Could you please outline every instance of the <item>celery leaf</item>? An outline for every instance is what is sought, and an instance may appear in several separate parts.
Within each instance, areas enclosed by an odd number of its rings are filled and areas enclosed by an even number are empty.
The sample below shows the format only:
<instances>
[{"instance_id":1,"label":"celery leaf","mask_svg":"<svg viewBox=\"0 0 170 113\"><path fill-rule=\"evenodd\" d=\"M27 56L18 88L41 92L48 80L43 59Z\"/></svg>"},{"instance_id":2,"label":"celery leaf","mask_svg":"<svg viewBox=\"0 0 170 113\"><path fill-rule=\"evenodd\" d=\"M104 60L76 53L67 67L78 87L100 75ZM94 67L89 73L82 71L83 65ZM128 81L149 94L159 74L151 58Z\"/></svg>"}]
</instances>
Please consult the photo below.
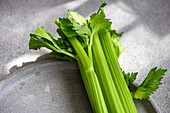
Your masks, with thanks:
<instances>
[{"instance_id":1,"label":"celery leaf","mask_svg":"<svg viewBox=\"0 0 170 113\"><path fill-rule=\"evenodd\" d=\"M163 77L164 74L165 76L165 71L166 73L167 69L157 69L157 67L154 68L153 68L149 71L148 75L139 87L138 86L136 90L132 92L132 96L137 99L141 99L140 100L149 98L150 95L154 93L154 91L156 91L162 83L160 82Z\"/></svg>"},{"instance_id":2,"label":"celery leaf","mask_svg":"<svg viewBox=\"0 0 170 113\"><path fill-rule=\"evenodd\" d=\"M108 4L107 3L102 1L100 6L97 12L98 14L103 8L104 7Z\"/></svg>"},{"instance_id":3,"label":"celery leaf","mask_svg":"<svg viewBox=\"0 0 170 113\"><path fill-rule=\"evenodd\" d=\"M138 73L139 72L131 73L125 73L125 71L122 71L122 72L124 76L125 82L126 80L127 86L128 86L135 80Z\"/></svg>"},{"instance_id":4,"label":"celery leaf","mask_svg":"<svg viewBox=\"0 0 170 113\"><path fill-rule=\"evenodd\" d=\"M120 47L122 47L122 46L120 42L120 37L122 36L123 32L121 33L117 33L116 30L110 30L110 32L113 44L117 57L118 59L120 55L125 49Z\"/></svg>"},{"instance_id":5,"label":"celery leaf","mask_svg":"<svg viewBox=\"0 0 170 113\"><path fill-rule=\"evenodd\" d=\"M52 41L53 40L51 35L45 31L44 27L40 26L39 26L35 33L35 35L36 35L40 37L42 37L50 41Z\"/></svg>"},{"instance_id":6,"label":"celery leaf","mask_svg":"<svg viewBox=\"0 0 170 113\"><path fill-rule=\"evenodd\" d=\"M86 19L81 15L76 12L70 11L68 11L68 18L73 22L75 22L81 25L86 24Z\"/></svg>"},{"instance_id":7,"label":"celery leaf","mask_svg":"<svg viewBox=\"0 0 170 113\"><path fill-rule=\"evenodd\" d=\"M61 18L59 19L60 27L60 28L63 33L67 38L71 38L75 37L79 40L81 44L84 48L88 46L89 40L88 36L85 34L87 34L90 32L86 30L89 30L86 26L85 24L81 25L77 24L79 23L74 22L74 24L67 18Z\"/></svg>"},{"instance_id":8,"label":"celery leaf","mask_svg":"<svg viewBox=\"0 0 170 113\"><path fill-rule=\"evenodd\" d=\"M117 38L112 38L113 44L117 57L118 59L120 55L125 49L120 47L122 47L122 46L119 41L119 38L115 37Z\"/></svg>"},{"instance_id":9,"label":"celery leaf","mask_svg":"<svg viewBox=\"0 0 170 113\"><path fill-rule=\"evenodd\" d=\"M30 49L36 50L42 48L40 47L45 47L49 49L51 49L50 45L48 41L43 39L39 39L36 35L32 34L30 34L29 48Z\"/></svg>"},{"instance_id":10,"label":"celery leaf","mask_svg":"<svg viewBox=\"0 0 170 113\"><path fill-rule=\"evenodd\" d=\"M112 22L108 21L111 19L106 19L105 16L106 15L100 14L95 13L91 15L90 18L90 27L92 28L93 32L95 32L101 29L106 29L110 30Z\"/></svg>"},{"instance_id":11,"label":"celery leaf","mask_svg":"<svg viewBox=\"0 0 170 113\"><path fill-rule=\"evenodd\" d=\"M68 38L72 38L78 36L78 34L77 34L72 22L67 18L59 18L60 26L60 27L62 31Z\"/></svg>"},{"instance_id":12,"label":"celery leaf","mask_svg":"<svg viewBox=\"0 0 170 113\"><path fill-rule=\"evenodd\" d=\"M86 48L87 47L89 43L89 37L91 36L91 32L88 26L86 19L82 16L76 12L70 11L68 11L68 18L71 20L74 27L75 32L80 36L78 40L80 40L80 37L83 41Z\"/></svg>"},{"instance_id":13,"label":"celery leaf","mask_svg":"<svg viewBox=\"0 0 170 113\"><path fill-rule=\"evenodd\" d=\"M57 40L52 37L51 34L47 33L43 27L40 27L36 30L35 34L30 34L29 50L30 49L36 50L42 48L40 47L45 47L51 50L57 54L58 55L63 56L63 59L68 60L69 60L68 57L71 57L71 59L74 59L75 57L74 51L72 47L69 43L67 39L63 37L57 39ZM58 31L61 36L62 32L60 31Z\"/></svg>"}]
</instances>

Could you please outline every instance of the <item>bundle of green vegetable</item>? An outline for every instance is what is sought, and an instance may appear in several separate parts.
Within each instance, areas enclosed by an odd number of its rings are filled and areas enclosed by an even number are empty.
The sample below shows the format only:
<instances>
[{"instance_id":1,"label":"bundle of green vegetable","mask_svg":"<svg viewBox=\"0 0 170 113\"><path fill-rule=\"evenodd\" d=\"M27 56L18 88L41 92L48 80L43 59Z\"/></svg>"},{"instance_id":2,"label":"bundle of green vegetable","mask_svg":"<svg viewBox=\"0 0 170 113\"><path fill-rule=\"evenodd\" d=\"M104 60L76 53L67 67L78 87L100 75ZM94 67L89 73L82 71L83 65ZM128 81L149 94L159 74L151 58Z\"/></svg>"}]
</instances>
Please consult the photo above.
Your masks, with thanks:
<instances>
[{"instance_id":1,"label":"bundle of green vegetable","mask_svg":"<svg viewBox=\"0 0 170 113\"><path fill-rule=\"evenodd\" d=\"M42 48L40 47L45 47L52 50L51 54L53 54L57 59L68 60L76 63L79 67L86 90L92 107L95 113L137 113L133 100L133 98L140 99L145 99L149 98L149 95L153 93L158 87L162 83L159 83L167 69L159 69L155 68L151 69L148 75L141 85L134 90L131 94L127 86L135 80L137 73L127 74L123 71L121 69L117 60L119 56L124 49L122 49L119 40L121 34L116 33L116 31L111 29L111 22L105 18L105 14L103 8L107 4L102 2L102 3L98 11L90 16L90 20L85 19L84 17L77 13L72 11L68 11L68 18L60 18L54 22L58 25L57 32L61 38L55 39L48 33L47 33L43 27L39 27L35 34L30 34L30 40L29 45L30 49L36 50Z\"/></svg>"}]
</instances>

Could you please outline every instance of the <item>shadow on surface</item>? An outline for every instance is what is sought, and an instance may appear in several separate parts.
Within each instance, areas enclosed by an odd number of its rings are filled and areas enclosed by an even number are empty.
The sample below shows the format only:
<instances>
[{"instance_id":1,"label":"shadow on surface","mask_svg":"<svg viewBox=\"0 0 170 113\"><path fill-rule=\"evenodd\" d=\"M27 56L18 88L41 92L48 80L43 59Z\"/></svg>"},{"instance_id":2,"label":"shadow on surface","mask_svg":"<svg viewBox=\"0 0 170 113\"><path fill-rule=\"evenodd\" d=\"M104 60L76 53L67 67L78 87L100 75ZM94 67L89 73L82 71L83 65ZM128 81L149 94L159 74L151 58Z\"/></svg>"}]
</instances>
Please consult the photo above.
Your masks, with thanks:
<instances>
[{"instance_id":1,"label":"shadow on surface","mask_svg":"<svg viewBox=\"0 0 170 113\"><path fill-rule=\"evenodd\" d=\"M38 57L36 61L23 63L21 67L16 66L16 65L12 67L9 69L10 73L11 74L15 72L20 69L33 64L36 64L41 63L39 64L51 62L58 61L58 60L54 58L54 56L47 54L45 54L43 55L39 57Z\"/></svg>"},{"instance_id":2,"label":"shadow on surface","mask_svg":"<svg viewBox=\"0 0 170 113\"><path fill-rule=\"evenodd\" d=\"M12 75L8 77L4 83L0 86L0 90L1 96L0 98L1 102L8 98L8 101L5 101L3 105L0 104L0 110L4 112L10 112L10 110L15 112L16 110L24 112L25 110L30 109L30 111L38 111L43 113L52 112L66 112L70 113L74 112L79 113L92 113L92 111L89 100L88 99L83 82L77 67L76 65L70 62L61 61L54 59L54 57L50 55L46 54L41 56L34 62L32 62L24 63L22 67L19 67L15 66L10 69ZM34 95L37 100L30 104L29 101L22 100L24 99L22 98L30 97L30 95ZM18 104L17 101L21 101L19 102L25 104ZM47 106L41 109L41 107L45 105ZM21 87L20 84L24 84L25 85ZM24 105L28 105L25 108ZM50 108L49 112L47 109ZM43 89L45 89L45 93L44 91ZM7 97L5 96L8 95ZM30 101L32 100L31 98ZM9 107L4 107L7 106ZM17 108L19 109L14 109Z\"/></svg>"},{"instance_id":3,"label":"shadow on surface","mask_svg":"<svg viewBox=\"0 0 170 113\"><path fill-rule=\"evenodd\" d=\"M144 25L144 27L148 28L156 34L163 37L169 34L170 32L170 6L170 1L168 0L161 0L163 1L157 0L145 0L141 2L140 0L122 0L122 2L128 6L133 11L126 11L129 13L133 14L137 16L137 18L134 22L129 25L124 27L122 30L122 31L126 32L132 30L133 30L133 28L140 25Z\"/></svg>"}]
</instances>

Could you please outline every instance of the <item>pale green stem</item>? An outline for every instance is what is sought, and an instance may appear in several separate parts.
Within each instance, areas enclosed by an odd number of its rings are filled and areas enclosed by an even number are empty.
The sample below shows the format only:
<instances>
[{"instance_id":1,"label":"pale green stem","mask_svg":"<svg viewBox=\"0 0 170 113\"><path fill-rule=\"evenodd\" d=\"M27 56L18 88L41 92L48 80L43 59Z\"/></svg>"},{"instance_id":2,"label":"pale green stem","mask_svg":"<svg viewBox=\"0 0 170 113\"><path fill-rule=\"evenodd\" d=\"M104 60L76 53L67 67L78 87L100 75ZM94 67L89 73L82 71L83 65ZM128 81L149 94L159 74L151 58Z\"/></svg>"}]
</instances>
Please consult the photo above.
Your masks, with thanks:
<instances>
[{"instance_id":1,"label":"pale green stem","mask_svg":"<svg viewBox=\"0 0 170 113\"><path fill-rule=\"evenodd\" d=\"M104 53L107 60L107 63L109 67L114 83L116 87L116 91L117 90L121 101L126 113L137 113L137 111L131 96L130 92L126 83L123 76L122 72L120 68L119 62L118 62L117 58L113 45L110 34L107 30L103 30L103 29L98 32L99 33L99 37ZM115 90L114 88L113 90Z\"/></svg>"},{"instance_id":2,"label":"pale green stem","mask_svg":"<svg viewBox=\"0 0 170 113\"><path fill-rule=\"evenodd\" d=\"M102 92L97 76L95 72L91 61L87 55L83 48L77 39L75 37L73 38L68 38L68 39L72 45L76 52L77 56L77 61L80 68L80 71L82 75L83 81L85 85L86 90L90 101L93 109L95 113L108 113L108 112L105 102Z\"/></svg>"},{"instance_id":3,"label":"pale green stem","mask_svg":"<svg viewBox=\"0 0 170 113\"><path fill-rule=\"evenodd\" d=\"M106 104L108 108L109 113L125 113L125 112L122 105L120 100L119 97L118 93L112 79L112 77L106 60L100 43L99 38L97 33L95 33L93 39L93 43L92 47L93 57L95 62L94 63L96 71L99 81L101 85L102 91L104 95L105 101L106 99Z\"/></svg>"}]
</instances>

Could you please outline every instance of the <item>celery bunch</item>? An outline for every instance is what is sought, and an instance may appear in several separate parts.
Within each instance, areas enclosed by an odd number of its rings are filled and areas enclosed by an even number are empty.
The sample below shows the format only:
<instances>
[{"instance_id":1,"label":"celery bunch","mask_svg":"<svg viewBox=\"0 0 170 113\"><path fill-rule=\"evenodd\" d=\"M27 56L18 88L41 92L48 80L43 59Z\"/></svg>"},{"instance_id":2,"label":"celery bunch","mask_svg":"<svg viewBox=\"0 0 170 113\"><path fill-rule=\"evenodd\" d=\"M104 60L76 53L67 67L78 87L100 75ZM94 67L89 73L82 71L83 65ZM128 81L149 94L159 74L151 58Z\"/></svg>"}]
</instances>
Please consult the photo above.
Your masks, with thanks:
<instances>
[{"instance_id":1,"label":"celery bunch","mask_svg":"<svg viewBox=\"0 0 170 113\"><path fill-rule=\"evenodd\" d=\"M97 113L137 113L136 108L132 99L132 97L142 99L147 97L156 90L160 84L160 80L166 71L167 70L159 69L159 73L153 74L151 72L142 85L135 90L131 94L128 88L128 85L131 84L136 77L137 73L127 74L126 75L124 71L122 72L117 59L123 50L119 42L119 37L122 35L115 32L117 31L111 29L111 22L105 18L105 14L103 8L107 4L102 2L102 3L98 11L90 16L90 20L86 20L83 16L72 11L68 11L68 18L60 18L54 22L58 25L57 32L60 37L56 40L48 33L47 33L43 27L39 27L35 34L30 34L30 40L29 45L30 49L36 50L42 48L40 47L45 47L52 50L51 54L53 54L57 59L68 60L76 63L79 67L83 80L90 102L94 112ZM155 87L147 87L147 80L156 82ZM139 95L139 93L144 89L149 90L147 94ZM152 76L156 76L158 78L155 80ZM150 90L154 88L155 90ZM153 70L156 71L156 69Z\"/></svg>"}]
</instances>

